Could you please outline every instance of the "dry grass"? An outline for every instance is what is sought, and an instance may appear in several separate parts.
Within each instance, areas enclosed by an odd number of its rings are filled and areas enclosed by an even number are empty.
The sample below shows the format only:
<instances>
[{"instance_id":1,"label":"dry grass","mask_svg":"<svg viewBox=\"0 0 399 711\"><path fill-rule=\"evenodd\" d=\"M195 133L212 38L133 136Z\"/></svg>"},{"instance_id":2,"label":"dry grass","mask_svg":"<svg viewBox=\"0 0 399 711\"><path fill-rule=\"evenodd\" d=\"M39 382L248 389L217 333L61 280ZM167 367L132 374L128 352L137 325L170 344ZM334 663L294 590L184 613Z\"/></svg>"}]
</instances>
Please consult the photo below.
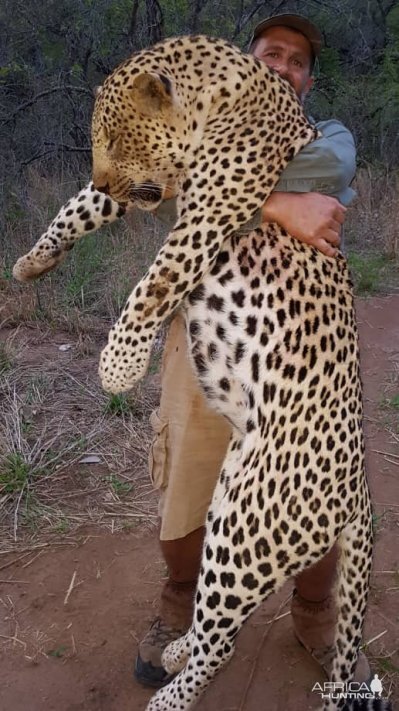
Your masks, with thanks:
<instances>
[{"instance_id":1,"label":"dry grass","mask_svg":"<svg viewBox=\"0 0 399 711\"><path fill-rule=\"evenodd\" d=\"M112 530L119 530L145 522L150 525L156 520L155 502L147 472L147 453L151 437L147 417L158 400L158 389L151 377L128 397L112 401L101 389L96 376L96 357L81 356L79 339L75 339L69 350L61 351L52 341L52 335L36 331L35 357L32 359L32 339L28 330L21 328L13 342L16 349L13 361L0 378L0 533L3 551L61 535L70 536L80 527L89 523L104 526Z\"/></svg>"},{"instance_id":2,"label":"dry grass","mask_svg":"<svg viewBox=\"0 0 399 711\"><path fill-rule=\"evenodd\" d=\"M69 540L82 525L93 523L115 530L134 527L145 520L149 526L156 520L155 501L147 471L147 453L150 441L149 414L158 401L158 391L151 376L128 397L112 399L102 392L96 375L100 342L104 343L109 326L118 316L126 298L158 250L162 236L154 220L143 214L136 214L80 241L59 270L30 285L19 285L11 279L11 268L17 257L29 250L67 199L84 185L86 181L48 180L31 168L24 191L10 199L0 234L0 288L1 292L0 321L0 534L3 540L2 551L28 545L37 546L48 540ZM54 342L72 344L72 349L60 353ZM155 363L150 372L156 369L159 354L155 353ZM84 461L89 453L93 459Z\"/></svg>"},{"instance_id":3,"label":"dry grass","mask_svg":"<svg viewBox=\"0 0 399 711\"><path fill-rule=\"evenodd\" d=\"M0 323L6 319L8 323L18 323L35 319L57 327L75 329L77 320L92 317L115 321L134 285L144 273L159 248L163 238L160 225L150 216L138 211L128 218L117 222L79 241L66 260L57 271L30 285L18 285L11 277L12 267L17 258L29 250L51 222L63 204L83 187L87 179L69 181L43 178L33 168L28 174L26 188L10 199L0 234L0 287L3 292L3 305L0 309Z\"/></svg>"},{"instance_id":4,"label":"dry grass","mask_svg":"<svg viewBox=\"0 0 399 711\"><path fill-rule=\"evenodd\" d=\"M0 309L0 479L0 530L4 534L7 546L22 545L27 536L36 541L39 536L59 535L68 536L84 523L93 522L115 529L134 525L146 515L153 516L154 510L146 470L147 449L149 444L148 415L158 396L150 378L130 398L112 401L101 390L96 378L99 341L104 339L109 325L117 318L127 295L152 260L162 240L162 234L150 217L137 214L81 241L59 270L28 286L22 286L10 280L11 268L16 258L29 249L53 218L61 205L86 182L48 180L32 169L24 191L9 203L0 237L0 251L3 255L3 275L0 279L2 302ZM380 170L361 169L357 178L358 200L349 213L347 228L349 247L361 255L360 270L366 273L365 289L379 290L382 273L385 287L397 289L399 184L396 176ZM51 345L61 330L65 343L73 343L73 348L62 355ZM389 268L389 280L379 262L373 272L370 261L376 253ZM14 335L1 339L1 328L15 326ZM81 462L88 452L99 458L99 462Z\"/></svg>"},{"instance_id":5,"label":"dry grass","mask_svg":"<svg viewBox=\"0 0 399 711\"><path fill-rule=\"evenodd\" d=\"M144 273L159 248L163 238L163 229L151 216L139 212L81 240L58 270L33 284L21 286L11 279L12 266L18 257L27 252L50 223L63 203L83 186L86 181L47 179L31 168L28 174L25 188L10 198L0 233L0 288L1 295L0 321L15 324L35 320L85 335L92 330L91 320L106 318L110 324L115 321L133 286ZM399 288L399 178L395 173L373 167L359 169L355 185L359 197L347 214L346 240L356 284L360 293L395 291Z\"/></svg>"},{"instance_id":6,"label":"dry grass","mask_svg":"<svg viewBox=\"0 0 399 711\"><path fill-rule=\"evenodd\" d=\"M399 456L399 363L396 352L391 359L391 367L385 376L383 389L380 396L379 411L379 416L384 427L389 434L389 442L392 446L390 453L382 452L385 460L390 458L392 463L399 466L397 459Z\"/></svg>"},{"instance_id":7,"label":"dry grass","mask_svg":"<svg viewBox=\"0 0 399 711\"><path fill-rule=\"evenodd\" d=\"M384 255L390 259L399 259L399 177L395 172L369 166L365 168L359 169L353 186L357 193L356 201L349 212L347 228L352 245L362 251L374 251Z\"/></svg>"},{"instance_id":8,"label":"dry grass","mask_svg":"<svg viewBox=\"0 0 399 711\"><path fill-rule=\"evenodd\" d=\"M49 647L53 641L54 630L49 623L47 631L38 630L34 627L30 626L21 625L20 618L21 611L16 609L12 596L8 595L0 598L0 608L4 615L3 620L8 629L6 634L1 634L0 637L2 648L9 651L19 649L23 652L25 659L30 662L37 662L41 656L46 656L44 649Z\"/></svg>"}]
</instances>

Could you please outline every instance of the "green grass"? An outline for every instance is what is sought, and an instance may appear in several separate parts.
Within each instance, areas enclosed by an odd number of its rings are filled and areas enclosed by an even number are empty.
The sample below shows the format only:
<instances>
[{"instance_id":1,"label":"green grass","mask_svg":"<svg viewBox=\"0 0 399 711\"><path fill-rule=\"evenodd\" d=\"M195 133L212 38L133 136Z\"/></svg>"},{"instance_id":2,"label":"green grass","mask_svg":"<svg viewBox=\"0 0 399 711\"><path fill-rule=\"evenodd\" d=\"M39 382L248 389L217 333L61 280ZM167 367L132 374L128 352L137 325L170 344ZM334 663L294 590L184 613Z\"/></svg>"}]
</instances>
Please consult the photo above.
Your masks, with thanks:
<instances>
[{"instance_id":1,"label":"green grass","mask_svg":"<svg viewBox=\"0 0 399 711\"><path fill-rule=\"evenodd\" d=\"M396 261L388 258L386 255L374 253L364 254L349 252L348 256L348 260L352 276L354 283L355 293L362 296L371 295L386 291L388 283L393 280L394 273L397 272L398 266Z\"/></svg>"},{"instance_id":2,"label":"green grass","mask_svg":"<svg viewBox=\"0 0 399 711\"><path fill-rule=\"evenodd\" d=\"M116 475L112 474L108 477L108 481L115 493L119 496L123 496L132 491L133 487L131 483L119 479Z\"/></svg>"},{"instance_id":3,"label":"green grass","mask_svg":"<svg viewBox=\"0 0 399 711\"><path fill-rule=\"evenodd\" d=\"M377 663L379 668L385 673L386 673L390 674L399 672L399 667L398 667L388 658L380 658L376 657L374 661Z\"/></svg>"},{"instance_id":4,"label":"green grass","mask_svg":"<svg viewBox=\"0 0 399 711\"><path fill-rule=\"evenodd\" d=\"M64 645L60 645L60 646L54 649L51 649L47 651L46 652L47 655L56 658L60 658L64 657L67 650L67 649Z\"/></svg>"},{"instance_id":5,"label":"green grass","mask_svg":"<svg viewBox=\"0 0 399 711\"><path fill-rule=\"evenodd\" d=\"M30 465L26 462L21 454L17 452L12 452L5 456L1 467L0 476L0 488L2 488L4 493L11 494L20 493L25 487L29 479L30 469Z\"/></svg>"},{"instance_id":6,"label":"green grass","mask_svg":"<svg viewBox=\"0 0 399 711\"><path fill-rule=\"evenodd\" d=\"M53 384L53 382L50 377L43 373L39 373L33 376L29 379L26 395L26 404L34 406L44 403L45 398L51 391Z\"/></svg>"},{"instance_id":7,"label":"green grass","mask_svg":"<svg viewBox=\"0 0 399 711\"><path fill-rule=\"evenodd\" d=\"M77 306L80 308L87 308L97 301L99 284L101 284L101 277L106 261L107 252L109 252L109 245L107 242L106 235L92 234L84 237L75 246L70 258L62 268L63 272L67 271L67 278L64 284L64 301L67 306Z\"/></svg>"},{"instance_id":8,"label":"green grass","mask_svg":"<svg viewBox=\"0 0 399 711\"><path fill-rule=\"evenodd\" d=\"M396 395L392 397L387 400L387 405L390 407L394 408L394 409L399 411L399 394Z\"/></svg>"},{"instance_id":9,"label":"green grass","mask_svg":"<svg viewBox=\"0 0 399 711\"><path fill-rule=\"evenodd\" d=\"M13 364L12 359L9 348L6 343L2 342L0 345L0 375L4 374L11 369Z\"/></svg>"},{"instance_id":10,"label":"green grass","mask_svg":"<svg viewBox=\"0 0 399 711\"><path fill-rule=\"evenodd\" d=\"M64 534L68 533L70 529L70 525L68 519L64 517L61 517L57 524L54 525L53 530L56 533L60 534Z\"/></svg>"},{"instance_id":11,"label":"green grass","mask_svg":"<svg viewBox=\"0 0 399 711\"><path fill-rule=\"evenodd\" d=\"M105 414L121 416L134 412L134 406L128 394L124 393L119 394L114 394L110 395L104 407L104 412Z\"/></svg>"},{"instance_id":12,"label":"green grass","mask_svg":"<svg viewBox=\"0 0 399 711\"><path fill-rule=\"evenodd\" d=\"M379 406L382 413L383 418L384 426L391 430L395 431L399 431L399 394L387 396L385 395L381 398Z\"/></svg>"},{"instance_id":13,"label":"green grass","mask_svg":"<svg viewBox=\"0 0 399 711\"><path fill-rule=\"evenodd\" d=\"M9 265L4 265L1 272L0 276L4 279L8 281L11 281L13 277L12 272L12 266L11 264Z\"/></svg>"}]
</instances>

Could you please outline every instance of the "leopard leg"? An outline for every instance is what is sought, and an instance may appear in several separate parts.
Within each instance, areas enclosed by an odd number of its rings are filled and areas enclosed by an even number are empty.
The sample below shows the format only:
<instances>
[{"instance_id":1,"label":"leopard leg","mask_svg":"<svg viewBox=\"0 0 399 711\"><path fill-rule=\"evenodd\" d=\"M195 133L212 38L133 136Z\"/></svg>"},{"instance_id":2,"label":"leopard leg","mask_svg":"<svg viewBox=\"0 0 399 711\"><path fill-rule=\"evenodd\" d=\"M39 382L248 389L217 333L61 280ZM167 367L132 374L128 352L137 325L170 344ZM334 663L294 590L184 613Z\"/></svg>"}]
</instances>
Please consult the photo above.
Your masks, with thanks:
<instances>
[{"instance_id":1,"label":"leopard leg","mask_svg":"<svg viewBox=\"0 0 399 711\"><path fill-rule=\"evenodd\" d=\"M213 511L217 511L224 495L229 486L229 480L228 473L236 464L241 455L242 436L233 430L223 464L220 476L216 485L208 515L208 522L212 521L213 517ZM170 643L166 648L162 657L163 666L170 674L180 671L185 665L190 655L192 646L193 636L193 628L190 628L185 635Z\"/></svg>"},{"instance_id":2,"label":"leopard leg","mask_svg":"<svg viewBox=\"0 0 399 711\"><path fill-rule=\"evenodd\" d=\"M245 441L242 450L237 450L237 438L232 436L228 454L223 464L224 478L219 482L214 495L208 520L200 573L196 596L193 625L189 638L183 638L173 650L172 668L176 669L175 656L180 664L187 658L186 666L166 687L158 691L147 706L147 711L189 711L217 673L228 661L234 653L236 635L246 619L267 596L279 588L286 578L286 570L277 567L272 548L264 538L256 535L261 520L256 516L237 516L240 506L237 499L258 488L253 484L260 478L251 456L247 457L245 467ZM166 652L165 661L168 669L169 660ZM249 487L244 487L249 480Z\"/></svg>"},{"instance_id":3,"label":"leopard leg","mask_svg":"<svg viewBox=\"0 0 399 711\"><path fill-rule=\"evenodd\" d=\"M75 196L68 201L60 210L46 231L27 254L19 258L13 268L13 277L22 282L29 282L41 276L60 265L74 245L80 238L119 218L125 213L125 209L103 193L96 190L91 182Z\"/></svg>"},{"instance_id":4,"label":"leopard leg","mask_svg":"<svg viewBox=\"0 0 399 711\"><path fill-rule=\"evenodd\" d=\"M357 518L346 526L338 540L341 553L338 569L338 577L336 589L336 603L338 615L335 642L336 650L332 668L331 682L351 682L356 665L359 648L361 641L364 618L366 609L372 558L372 522L370 505L366 494L366 500ZM344 699L338 700L326 699L323 707L324 711L328 711L350 707Z\"/></svg>"}]
</instances>

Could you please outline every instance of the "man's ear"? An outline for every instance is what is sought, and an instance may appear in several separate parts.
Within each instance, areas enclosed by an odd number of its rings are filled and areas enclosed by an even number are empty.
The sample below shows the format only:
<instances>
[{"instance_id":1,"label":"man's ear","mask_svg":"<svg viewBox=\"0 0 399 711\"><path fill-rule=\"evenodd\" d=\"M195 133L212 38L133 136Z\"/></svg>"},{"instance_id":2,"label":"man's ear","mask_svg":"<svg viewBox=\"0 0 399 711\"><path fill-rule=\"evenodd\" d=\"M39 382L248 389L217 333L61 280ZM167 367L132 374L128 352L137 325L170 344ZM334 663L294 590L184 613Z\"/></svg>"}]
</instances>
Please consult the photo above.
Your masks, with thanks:
<instances>
[{"instance_id":1,"label":"man's ear","mask_svg":"<svg viewBox=\"0 0 399 711\"><path fill-rule=\"evenodd\" d=\"M169 78L163 75L159 75L144 73L135 77L133 84L133 89L136 95L136 104L139 111L144 114L149 115L156 115L166 108L173 104L172 87L172 83Z\"/></svg>"},{"instance_id":2,"label":"man's ear","mask_svg":"<svg viewBox=\"0 0 399 711\"><path fill-rule=\"evenodd\" d=\"M311 90L314 84L314 78L312 75L307 81L305 86L299 99L303 102L305 98Z\"/></svg>"}]
</instances>

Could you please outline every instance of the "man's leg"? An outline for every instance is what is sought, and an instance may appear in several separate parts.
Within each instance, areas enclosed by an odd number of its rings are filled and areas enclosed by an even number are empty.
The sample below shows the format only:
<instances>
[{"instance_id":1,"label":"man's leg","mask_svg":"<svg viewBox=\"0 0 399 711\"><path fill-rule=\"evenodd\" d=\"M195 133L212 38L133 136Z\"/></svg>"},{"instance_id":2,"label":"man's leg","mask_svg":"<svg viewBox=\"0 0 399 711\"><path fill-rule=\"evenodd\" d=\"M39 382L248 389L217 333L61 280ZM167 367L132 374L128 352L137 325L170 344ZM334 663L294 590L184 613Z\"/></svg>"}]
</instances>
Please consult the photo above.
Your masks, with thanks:
<instances>
[{"instance_id":1,"label":"man's leg","mask_svg":"<svg viewBox=\"0 0 399 711\"><path fill-rule=\"evenodd\" d=\"M205 519L230 436L230 428L225 419L209 408L193 372L188 356L184 320L182 315L178 314L171 324L165 346L162 371L162 390L159 410L151 415L151 421L155 434L150 456L150 472L155 487L160 493L159 513L161 518L160 541L161 551L168 569L168 577L162 589L159 612L149 631L140 644L135 673L138 680L145 684L159 686L167 680L167 676L161 664L161 654L167 643L181 635L191 624L194 597L202 551Z\"/></svg>"}]
</instances>

